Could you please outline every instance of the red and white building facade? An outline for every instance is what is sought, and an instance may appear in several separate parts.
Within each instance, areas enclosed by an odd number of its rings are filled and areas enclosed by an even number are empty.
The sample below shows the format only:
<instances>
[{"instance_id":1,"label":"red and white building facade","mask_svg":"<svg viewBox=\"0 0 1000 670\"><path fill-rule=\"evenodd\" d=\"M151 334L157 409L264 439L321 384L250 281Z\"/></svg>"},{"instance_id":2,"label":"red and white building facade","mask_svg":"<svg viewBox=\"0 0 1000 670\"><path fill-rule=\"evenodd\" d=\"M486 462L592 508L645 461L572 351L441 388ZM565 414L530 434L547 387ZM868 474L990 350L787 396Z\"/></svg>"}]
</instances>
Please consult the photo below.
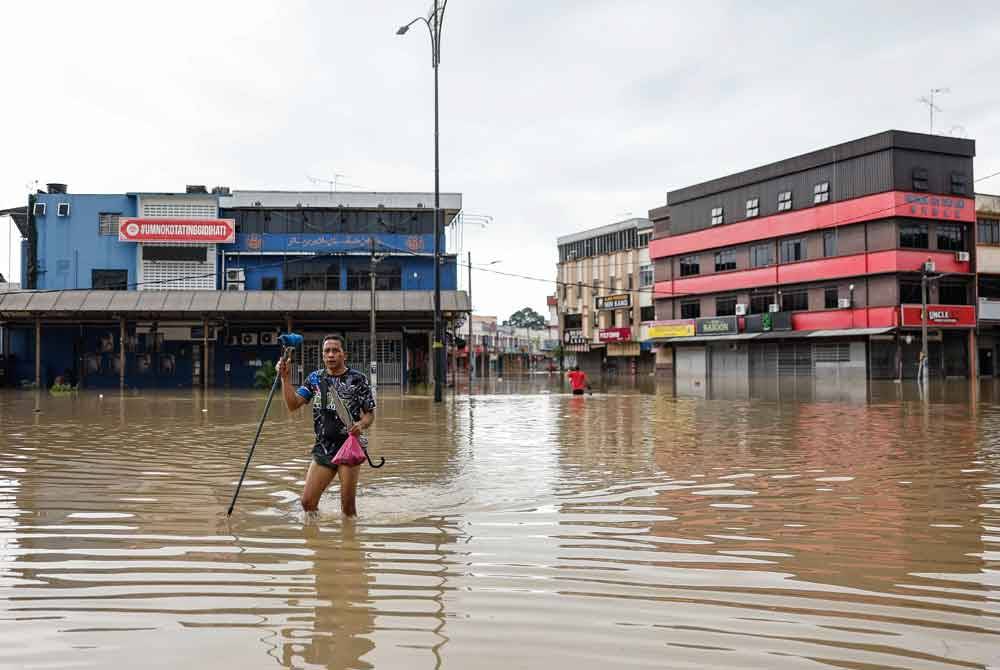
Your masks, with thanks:
<instances>
[{"instance_id":1,"label":"red and white building facade","mask_svg":"<svg viewBox=\"0 0 1000 670\"><path fill-rule=\"evenodd\" d=\"M655 268L656 319L673 333L691 323L690 336L658 338L658 361L669 361L678 377L678 388L702 393L710 386L753 389L752 379L780 385L783 378L813 379L831 376L843 381L914 376L921 344L921 275L926 263L932 270L928 299L929 357L931 374L966 377L973 370L976 350L975 203L973 192L973 140L889 131L667 193L667 204L649 211L655 233L649 249Z\"/></svg>"}]
</instances>

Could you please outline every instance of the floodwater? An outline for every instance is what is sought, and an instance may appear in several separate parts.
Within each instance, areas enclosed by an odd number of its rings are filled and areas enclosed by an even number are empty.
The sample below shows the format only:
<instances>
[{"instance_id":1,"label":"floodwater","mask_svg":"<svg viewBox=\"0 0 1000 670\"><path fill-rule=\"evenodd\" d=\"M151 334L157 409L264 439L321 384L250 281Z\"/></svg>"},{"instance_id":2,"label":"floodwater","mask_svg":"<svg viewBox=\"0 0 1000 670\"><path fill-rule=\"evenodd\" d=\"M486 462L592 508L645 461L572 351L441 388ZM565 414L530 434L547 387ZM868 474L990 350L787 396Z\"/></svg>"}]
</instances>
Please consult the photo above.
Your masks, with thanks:
<instances>
[{"instance_id":1,"label":"floodwater","mask_svg":"<svg viewBox=\"0 0 1000 670\"><path fill-rule=\"evenodd\" d=\"M388 459L383 470L362 469L357 522L341 519L336 484L323 499L318 520L305 519L297 504L310 446L310 419L274 403L232 519L224 515L263 407L264 392L80 394L65 396L10 391L0 395L0 657L3 668L570 668L1000 668L1000 411L994 386L953 385L922 399L906 384L885 386L856 402L675 399L668 388L607 387L591 396L571 397L543 376L533 380L493 382L434 405L427 396L382 393L371 451Z\"/></svg>"}]
</instances>

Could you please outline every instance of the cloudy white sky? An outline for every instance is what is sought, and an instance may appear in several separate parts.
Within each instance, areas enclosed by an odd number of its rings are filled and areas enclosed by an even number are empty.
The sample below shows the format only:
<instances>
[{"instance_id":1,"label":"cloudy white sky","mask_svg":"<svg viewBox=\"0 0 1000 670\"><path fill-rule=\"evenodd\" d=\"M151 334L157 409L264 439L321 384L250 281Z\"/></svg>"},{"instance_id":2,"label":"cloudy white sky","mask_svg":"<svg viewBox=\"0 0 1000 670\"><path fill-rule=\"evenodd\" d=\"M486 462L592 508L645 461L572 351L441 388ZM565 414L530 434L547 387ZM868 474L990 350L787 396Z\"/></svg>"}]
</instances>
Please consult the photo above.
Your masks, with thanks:
<instances>
[{"instance_id":1,"label":"cloudy white sky","mask_svg":"<svg viewBox=\"0 0 1000 670\"><path fill-rule=\"evenodd\" d=\"M462 192L466 211L494 217L488 229L468 226L463 239L475 265L498 260L493 270L554 279L557 236L605 224L662 205L668 190L885 129L927 130L927 110L915 101L931 87L948 87L935 127L977 139L977 176L1000 170L999 10L990 2L861 2L809 3L449 0L440 73L442 190ZM428 0L289 2L36 2L0 4L0 91L3 95L0 152L0 208L24 204L30 183L63 180L77 193L183 189L189 183L249 188L319 189L306 176L332 177L373 190L433 190L432 74L426 29L396 37L396 26L427 10ZM473 280L475 310L504 317L526 304L542 312L553 285L477 271ZM1000 177L976 185L979 191L1000 192ZM1 243L0 266L7 275L7 242Z\"/></svg>"}]
</instances>

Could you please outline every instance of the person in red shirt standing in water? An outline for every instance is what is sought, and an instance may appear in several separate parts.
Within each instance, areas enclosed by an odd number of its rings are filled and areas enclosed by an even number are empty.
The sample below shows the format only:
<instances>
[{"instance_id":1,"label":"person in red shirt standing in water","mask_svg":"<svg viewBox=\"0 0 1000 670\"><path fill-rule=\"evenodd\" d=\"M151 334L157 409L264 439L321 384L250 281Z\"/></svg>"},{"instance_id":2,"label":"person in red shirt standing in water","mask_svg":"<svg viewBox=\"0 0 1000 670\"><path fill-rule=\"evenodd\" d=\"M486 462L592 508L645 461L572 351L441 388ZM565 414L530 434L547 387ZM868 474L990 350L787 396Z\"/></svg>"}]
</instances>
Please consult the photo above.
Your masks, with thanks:
<instances>
[{"instance_id":1,"label":"person in red shirt standing in water","mask_svg":"<svg viewBox=\"0 0 1000 670\"><path fill-rule=\"evenodd\" d=\"M580 370L578 365L573 367L571 371L567 374L570 380L573 395L583 395L585 389L589 390L591 388L586 373Z\"/></svg>"}]
</instances>

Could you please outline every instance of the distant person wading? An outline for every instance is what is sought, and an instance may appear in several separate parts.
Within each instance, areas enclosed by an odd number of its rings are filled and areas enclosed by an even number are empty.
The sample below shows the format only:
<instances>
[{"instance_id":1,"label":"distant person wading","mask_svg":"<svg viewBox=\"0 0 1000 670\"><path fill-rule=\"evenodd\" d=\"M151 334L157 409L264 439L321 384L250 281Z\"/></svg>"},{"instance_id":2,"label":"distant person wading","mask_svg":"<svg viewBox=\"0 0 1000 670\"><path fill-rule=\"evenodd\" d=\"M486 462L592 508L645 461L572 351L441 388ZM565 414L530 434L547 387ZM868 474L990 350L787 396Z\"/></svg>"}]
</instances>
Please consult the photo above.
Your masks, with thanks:
<instances>
[{"instance_id":1,"label":"distant person wading","mask_svg":"<svg viewBox=\"0 0 1000 670\"><path fill-rule=\"evenodd\" d=\"M323 342L323 368L312 372L297 390L290 382L290 367L282 359L276 367L281 380L282 394L289 411L294 411L312 401L316 440L312 450L313 462L309 467L301 499L302 508L308 512L316 512L321 496L337 475L340 479L342 512L347 517L357 516L355 495L361 465L336 465L331 461L350 434L356 436L366 447L367 439L362 433L374 423L375 402L368 379L360 371L346 367L345 339L338 335L328 335ZM351 426L346 426L336 411L335 399L332 394L337 394L353 420Z\"/></svg>"},{"instance_id":2,"label":"distant person wading","mask_svg":"<svg viewBox=\"0 0 1000 670\"><path fill-rule=\"evenodd\" d=\"M573 395L583 395L585 389L589 391L591 387L588 379L586 373L580 370L578 366L574 366L568 374L568 377L570 381Z\"/></svg>"}]
</instances>

